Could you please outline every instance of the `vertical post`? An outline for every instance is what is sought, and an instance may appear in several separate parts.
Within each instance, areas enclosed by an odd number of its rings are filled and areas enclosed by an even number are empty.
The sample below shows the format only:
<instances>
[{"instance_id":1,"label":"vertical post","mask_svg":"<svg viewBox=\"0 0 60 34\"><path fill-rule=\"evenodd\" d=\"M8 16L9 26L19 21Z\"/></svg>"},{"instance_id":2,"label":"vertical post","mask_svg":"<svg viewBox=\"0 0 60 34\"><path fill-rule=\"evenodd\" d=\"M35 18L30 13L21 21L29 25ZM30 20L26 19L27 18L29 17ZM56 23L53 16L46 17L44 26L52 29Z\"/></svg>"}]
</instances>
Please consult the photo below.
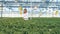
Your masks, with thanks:
<instances>
[{"instance_id":1,"label":"vertical post","mask_svg":"<svg viewBox=\"0 0 60 34\"><path fill-rule=\"evenodd\" d=\"M32 9L32 1L31 1L31 9ZM32 13L31 13L31 16L32 16ZM33 12L33 11L32 11ZM32 18L32 17L31 17Z\"/></svg>"},{"instance_id":2,"label":"vertical post","mask_svg":"<svg viewBox=\"0 0 60 34\"><path fill-rule=\"evenodd\" d=\"M31 2L31 6L30 17L31 15L30 19L32 19L33 15L32 4L32 0Z\"/></svg>"},{"instance_id":3,"label":"vertical post","mask_svg":"<svg viewBox=\"0 0 60 34\"><path fill-rule=\"evenodd\" d=\"M3 8L3 2L1 0L1 7L0 5L1 13L1 17L2 19Z\"/></svg>"}]
</instances>

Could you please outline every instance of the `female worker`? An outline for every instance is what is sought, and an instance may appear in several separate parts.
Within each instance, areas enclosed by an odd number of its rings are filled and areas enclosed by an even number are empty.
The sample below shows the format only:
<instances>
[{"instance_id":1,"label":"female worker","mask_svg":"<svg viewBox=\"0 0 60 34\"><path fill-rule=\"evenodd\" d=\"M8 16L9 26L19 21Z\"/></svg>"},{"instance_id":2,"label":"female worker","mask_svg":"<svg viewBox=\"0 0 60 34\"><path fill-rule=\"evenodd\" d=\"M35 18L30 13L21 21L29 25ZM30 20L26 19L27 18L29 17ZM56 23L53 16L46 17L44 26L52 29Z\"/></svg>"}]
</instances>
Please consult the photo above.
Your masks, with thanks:
<instances>
[{"instance_id":1,"label":"female worker","mask_svg":"<svg viewBox=\"0 0 60 34\"><path fill-rule=\"evenodd\" d=\"M23 16L24 20L28 20L28 13L26 8L25 7L23 14Z\"/></svg>"}]
</instances>

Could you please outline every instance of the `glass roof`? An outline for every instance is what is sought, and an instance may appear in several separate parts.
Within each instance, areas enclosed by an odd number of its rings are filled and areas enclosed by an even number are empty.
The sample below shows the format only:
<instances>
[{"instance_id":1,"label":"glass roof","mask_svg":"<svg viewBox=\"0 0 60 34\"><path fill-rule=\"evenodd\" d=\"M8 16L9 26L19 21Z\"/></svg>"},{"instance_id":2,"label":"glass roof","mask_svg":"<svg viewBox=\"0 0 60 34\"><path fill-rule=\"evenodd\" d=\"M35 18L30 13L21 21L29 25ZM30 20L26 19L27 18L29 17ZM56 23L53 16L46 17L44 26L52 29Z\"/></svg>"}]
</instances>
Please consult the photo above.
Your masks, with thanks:
<instances>
[{"instance_id":1,"label":"glass roof","mask_svg":"<svg viewBox=\"0 0 60 34\"><path fill-rule=\"evenodd\" d=\"M21 5L23 9L25 8L29 11L33 10L30 8L32 7L33 9L36 5L37 6L39 11L42 7L45 11L46 8L59 8L60 10L60 0L0 0L0 6L4 7L3 8L3 12L4 11L3 13L10 13L9 11L15 12L15 10L18 15L19 11L18 9Z\"/></svg>"}]
</instances>

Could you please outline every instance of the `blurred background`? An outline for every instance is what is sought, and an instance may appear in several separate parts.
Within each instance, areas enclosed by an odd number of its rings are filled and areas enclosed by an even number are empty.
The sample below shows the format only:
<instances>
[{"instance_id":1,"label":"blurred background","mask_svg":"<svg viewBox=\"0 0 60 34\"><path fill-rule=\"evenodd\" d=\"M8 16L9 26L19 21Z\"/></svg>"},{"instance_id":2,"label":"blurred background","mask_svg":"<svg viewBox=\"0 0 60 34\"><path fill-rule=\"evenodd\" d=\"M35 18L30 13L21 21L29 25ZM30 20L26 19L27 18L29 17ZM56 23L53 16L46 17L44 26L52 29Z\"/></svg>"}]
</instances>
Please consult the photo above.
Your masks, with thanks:
<instances>
[{"instance_id":1,"label":"blurred background","mask_svg":"<svg viewBox=\"0 0 60 34\"><path fill-rule=\"evenodd\" d=\"M0 0L0 17L22 17L21 15L23 15L23 12L25 8L27 9L29 17L60 17L60 0ZM22 12L22 13L21 12ZM21 13L21 14L20 13Z\"/></svg>"}]
</instances>

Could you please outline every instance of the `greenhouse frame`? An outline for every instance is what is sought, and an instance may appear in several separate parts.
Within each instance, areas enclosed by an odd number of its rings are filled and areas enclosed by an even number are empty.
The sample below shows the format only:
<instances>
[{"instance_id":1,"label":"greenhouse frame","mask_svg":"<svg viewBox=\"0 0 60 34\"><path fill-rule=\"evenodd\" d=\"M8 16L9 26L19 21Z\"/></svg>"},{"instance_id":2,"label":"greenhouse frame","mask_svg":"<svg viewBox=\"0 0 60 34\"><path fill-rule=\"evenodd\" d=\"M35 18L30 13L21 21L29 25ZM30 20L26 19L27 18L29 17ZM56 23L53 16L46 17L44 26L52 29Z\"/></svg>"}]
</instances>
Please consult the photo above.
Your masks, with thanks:
<instances>
[{"instance_id":1,"label":"greenhouse frame","mask_svg":"<svg viewBox=\"0 0 60 34\"><path fill-rule=\"evenodd\" d=\"M22 17L20 13L20 11L21 13L20 8L22 8L22 15L25 8L26 8L28 12L28 16L31 17L60 17L60 0L0 0L0 17ZM36 10L35 11L35 9L36 9Z\"/></svg>"}]
</instances>

